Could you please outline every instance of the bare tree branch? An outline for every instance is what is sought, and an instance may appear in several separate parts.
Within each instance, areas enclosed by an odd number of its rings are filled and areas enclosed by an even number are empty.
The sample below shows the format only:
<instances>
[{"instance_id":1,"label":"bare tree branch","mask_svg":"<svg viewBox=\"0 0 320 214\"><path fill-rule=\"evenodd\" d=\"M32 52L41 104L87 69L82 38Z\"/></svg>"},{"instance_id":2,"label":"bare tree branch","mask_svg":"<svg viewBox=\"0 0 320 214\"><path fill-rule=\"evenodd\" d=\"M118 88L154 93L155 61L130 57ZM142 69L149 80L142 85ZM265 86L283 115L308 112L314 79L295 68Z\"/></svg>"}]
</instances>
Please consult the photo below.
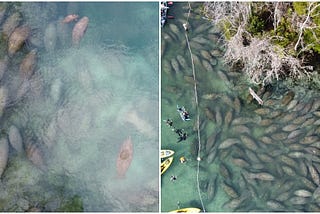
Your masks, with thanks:
<instances>
[{"instance_id":1,"label":"bare tree branch","mask_svg":"<svg viewBox=\"0 0 320 214\"><path fill-rule=\"evenodd\" d=\"M284 2L272 2L273 6L274 4L273 16L273 20L274 32L276 32L276 30L279 25L281 21L281 19L287 11L288 8L290 3Z\"/></svg>"},{"instance_id":2,"label":"bare tree branch","mask_svg":"<svg viewBox=\"0 0 320 214\"><path fill-rule=\"evenodd\" d=\"M320 6L320 4L315 4L317 5L313 6L315 2L308 2L308 10L307 17L306 17L304 22L300 25L299 35L298 40L295 45L294 50L297 51L298 45L299 45L302 38L302 36L305 28L306 29L308 27L307 24L309 22L311 14L312 14L315 9L319 6Z\"/></svg>"},{"instance_id":3,"label":"bare tree branch","mask_svg":"<svg viewBox=\"0 0 320 214\"><path fill-rule=\"evenodd\" d=\"M205 4L206 16L211 20L213 24L221 28L222 31L227 32L233 32L229 34L230 38L225 41L226 45L226 51L224 57L226 63L232 66L239 63L243 66L242 70L246 73L252 82L256 84L265 84L270 82L275 79L279 80L281 76L288 75L297 78L299 78L305 75L309 76L309 71L311 71L313 67L303 65L303 61L297 58L292 56L286 52L285 48L276 45L271 42L274 38L281 39L281 36L269 37L261 37L263 38L254 37L246 30L251 14L251 3L245 2L210 2ZM268 3L259 5L259 7L263 8L267 7L267 9L274 12L274 28L275 30L280 22L282 16L286 13L289 3L281 3ZM310 6L309 12L309 16L315 8ZM303 26L303 30L307 27L313 27L309 24ZM308 17L305 22L309 21ZM228 28L226 30L226 22Z\"/></svg>"}]
</instances>

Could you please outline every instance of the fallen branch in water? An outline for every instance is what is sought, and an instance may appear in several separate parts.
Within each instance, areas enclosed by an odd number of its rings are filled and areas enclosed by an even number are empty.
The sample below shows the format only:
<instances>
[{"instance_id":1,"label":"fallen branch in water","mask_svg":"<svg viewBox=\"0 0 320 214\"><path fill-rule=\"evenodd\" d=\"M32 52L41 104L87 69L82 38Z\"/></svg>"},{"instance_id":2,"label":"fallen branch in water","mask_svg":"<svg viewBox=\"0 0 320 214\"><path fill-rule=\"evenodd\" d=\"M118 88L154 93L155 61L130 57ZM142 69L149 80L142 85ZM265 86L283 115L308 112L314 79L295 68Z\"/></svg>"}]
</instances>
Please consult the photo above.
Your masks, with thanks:
<instances>
[{"instance_id":1,"label":"fallen branch in water","mask_svg":"<svg viewBox=\"0 0 320 214\"><path fill-rule=\"evenodd\" d=\"M253 90L253 88L252 90L250 86L249 88L249 92L253 97L256 101L257 100L260 105L263 105L263 101Z\"/></svg>"}]
</instances>

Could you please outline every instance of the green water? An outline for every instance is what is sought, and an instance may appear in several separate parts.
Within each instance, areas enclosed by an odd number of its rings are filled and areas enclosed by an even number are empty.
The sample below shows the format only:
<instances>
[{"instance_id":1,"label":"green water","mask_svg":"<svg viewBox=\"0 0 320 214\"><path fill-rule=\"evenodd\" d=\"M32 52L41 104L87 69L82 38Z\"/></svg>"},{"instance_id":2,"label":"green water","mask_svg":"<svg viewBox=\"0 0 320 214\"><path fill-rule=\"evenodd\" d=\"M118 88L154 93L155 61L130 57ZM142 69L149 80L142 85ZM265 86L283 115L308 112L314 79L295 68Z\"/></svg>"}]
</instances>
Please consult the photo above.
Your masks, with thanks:
<instances>
[{"instance_id":1,"label":"green water","mask_svg":"<svg viewBox=\"0 0 320 214\"><path fill-rule=\"evenodd\" d=\"M10 145L8 163L1 180L0 211L24 211L28 210L59 211L158 211L158 87L158 24L158 3L113 3L109 2L89 3L24 3L10 9L20 11L23 16L23 22L33 29L33 36L37 35L40 39L33 38L10 62L11 73L5 74L3 85L17 85L20 56L37 45L38 59L35 73L29 81L30 87L24 98L12 103L10 108L5 109L1 125L3 136L7 134L11 125L15 125L21 134L24 146L22 154L17 152ZM73 13L89 17L89 25L78 47L73 47L71 44L72 22L62 26L64 31L59 31L62 17ZM124 178L117 178L116 161L121 145L131 135L134 150L131 164ZM49 37L57 43L49 50L45 49L43 37L50 22L57 27ZM43 160L43 165L34 164L29 158L40 150L41 154L36 161ZM26 145L36 145L37 150L28 150ZM9 96L14 97L15 90Z\"/></svg>"},{"instance_id":2,"label":"green water","mask_svg":"<svg viewBox=\"0 0 320 214\"><path fill-rule=\"evenodd\" d=\"M201 9L201 3L191 3L192 8L189 19L189 26L188 36L194 58L199 108L201 147L200 151L199 184L200 192L198 192L197 173L198 141L196 121L197 113L192 76L191 58L186 43L185 33L182 24L186 22L188 13L188 3L175 3L169 13L176 19L169 19L161 34L162 43L161 100L161 120L172 119L174 128L184 129L188 135L188 139L177 144L177 134L163 121L161 125L161 148L175 150L174 159L170 167L161 177L161 211L168 211L188 207L197 207L208 212L227 211L319 211L319 175L320 169L319 160L319 109L320 105L318 92L305 89L297 85L293 85L286 81L281 81L265 87L264 92L259 86L251 85L245 76L226 66L223 60L224 43L220 34L208 21L202 18ZM182 121L176 109L176 104L186 107L191 117L190 121ZM261 107L249 94L248 87L253 88L265 102ZM180 163L179 159L182 155L187 159L187 163ZM169 180L172 175L178 178L174 181ZM228 141L234 141L232 145L226 145ZM203 207L200 200L200 195L203 202Z\"/></svg>"}]
</instances>

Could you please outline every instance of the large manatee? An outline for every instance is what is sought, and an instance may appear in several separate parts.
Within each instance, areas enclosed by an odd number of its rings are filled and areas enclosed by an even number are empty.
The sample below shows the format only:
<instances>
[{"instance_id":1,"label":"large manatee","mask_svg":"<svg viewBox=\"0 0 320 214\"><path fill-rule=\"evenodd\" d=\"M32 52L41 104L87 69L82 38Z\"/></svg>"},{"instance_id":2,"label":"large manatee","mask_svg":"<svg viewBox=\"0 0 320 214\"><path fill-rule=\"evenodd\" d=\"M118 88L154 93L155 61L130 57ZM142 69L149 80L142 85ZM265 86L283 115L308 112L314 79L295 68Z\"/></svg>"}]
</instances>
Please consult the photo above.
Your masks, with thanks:
<instances>
[{"instance_id":1,"label":"large manatee","mask_svg":"<svg viewBox=\"0 0 320 214\"><path fill-rule=\"evenodd\" d=\"M20 65L20 66L19 70L22 76L27 79L30 79L34 72L36 65L37 58L37 54L36 50L31 50L23 59Z\"/></svg>"},{"instance_id":2,"label":"large manatee","mask_svg":"<svg viewBox=\"0 0 320 214\"><path fill-rule=\"evenodd\" d=\"M45 49L48 51L53 51L55 49L57 38L57 32L55 23L52 22L46 27L44 37L44 41Z\"/></svg>"},{"instance_id":3,"label":"large manatee","mask_svg":"<svg viewBox=\"0 0 320 214\"><path fill-rule=\"evenodd\" d=\"M0 176L2 175L6 167L8 159L9 148L9 144L7 138L4 137L0 139Z\"/></svg>"},{"instance_id":4,"label":"large manatee","mask_svg":"<svg viewBox=\"0 0 320 214\"><path fill-rule=\"evenodd\" d=\"M19 50L22 46L28 37L30 32L30 28L27 26L22 26L15 28L15 29L12 33L9 38L8 45L8 52L10 56L11 56Z\"/></svg>"},{"instance_id":5,"label":"large manatee","mask_svg":"<svg viewBox=\"0 0 320 214\"><path fill-rule=\"evenodd\" d=\"M127 171L131 163L133 156L133 145L131 139L131 137L128 137L121 146L120 151L118 155L117 162L117 172L118 178L124 178Z\"/></svg>"},{"instance_id":6,"label":"large manatee","mask_svg":"<svg viewBox=\"0 0 320 214\"><path fill-rule=\"evenodd\" d=\"M79 45L80 41L84 35L88 25L89 21L88 17L83 17L76 23L73 29L72 36L72 44L75 45Z\"/></svg>"}]
</instances>

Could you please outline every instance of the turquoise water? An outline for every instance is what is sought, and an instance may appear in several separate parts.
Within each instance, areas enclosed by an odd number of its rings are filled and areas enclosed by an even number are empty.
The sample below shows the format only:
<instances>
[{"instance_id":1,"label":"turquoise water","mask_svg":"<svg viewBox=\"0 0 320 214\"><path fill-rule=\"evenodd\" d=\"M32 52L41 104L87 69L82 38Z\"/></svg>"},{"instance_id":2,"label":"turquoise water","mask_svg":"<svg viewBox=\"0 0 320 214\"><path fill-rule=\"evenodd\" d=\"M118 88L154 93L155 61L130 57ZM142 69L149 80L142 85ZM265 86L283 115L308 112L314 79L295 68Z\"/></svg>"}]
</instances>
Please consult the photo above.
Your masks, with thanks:
<instances>
[{"instance_id":1,"label":"turquoise water","mask_svg":"<svg viewBox=\"0 0 320 214\"><path fill-rule=\"evenodd\" d=\"M293 85L286 81L281 81L269 85L264 88L250 84L246 77L237 70L229 68L223 61L224 44L221 36L215 27L202 17L201 10L201 3L191 3L192 8L189 19L189 27L188 36L194 59L198 96L200 124L200 142L199 193L197 180L198 148L199 148L196 123L197 113L190 55L187 48L185 33L182 24L186 22L189 8L187 3L174 3L169 13L176 18L169 20L161 33L162 44L161 99L161 120L172 119L174 128L183 129L188 135L187 140L177 143L178 135L163 121L161 125L161 148L175 150L174 159L170 167L161 177L161 211L168 211L188 207L196 207L208 212L231 211L319 211L319 188L320 180L319 149L320 117L319 110L320 104L318 91L312 91L298 85ZM182 121L176 109L177 104L181 106L185 106L191 117L190 121ZM264 100L264 105L260 106L249 94L249 86ZM186 163L180 163L179 158L183 156L187 159ZM178 177L174 182L170 179L172 175ZM203 207L200 199L200 195L203 202Z\"/></svg>"},{"instance_id":2,"label":"turquoise water","mask_svg":"<svg viewBox=\"0 0 320 214\"><path fill-rule=\"evenodd\" d=\"M58 3L24 3L7 6L8 14L18 11L22 14L22 22L31 27L32 33L26 44L14 57L10 58L10 63L1 83L3 87L12 88L1 122L2 136L6 137L12 125L16 126L23 140L23 152L17 152L11 145L9 148L8 163L1 177L0 211L24 211L28 210L53 211L158 211L158 86L158 24L158 3L141 2L137 3L114 3L110 2L88 3ZM36 47L38 59L35 72L31 79L24 82L29 90L21 89L20 93L24 95L22 99L14 99L20 88L18 75L20 60L28 51ZM134 153L132 161L124 179L118 179L116 171L116 162L121 144L131 135ZM78 47L71 46L71 38L73 23L61 24L61 19L68 14L78 14L80 18L86 15L89 19L89 25Z\"/></svg>"}]
</instances>

